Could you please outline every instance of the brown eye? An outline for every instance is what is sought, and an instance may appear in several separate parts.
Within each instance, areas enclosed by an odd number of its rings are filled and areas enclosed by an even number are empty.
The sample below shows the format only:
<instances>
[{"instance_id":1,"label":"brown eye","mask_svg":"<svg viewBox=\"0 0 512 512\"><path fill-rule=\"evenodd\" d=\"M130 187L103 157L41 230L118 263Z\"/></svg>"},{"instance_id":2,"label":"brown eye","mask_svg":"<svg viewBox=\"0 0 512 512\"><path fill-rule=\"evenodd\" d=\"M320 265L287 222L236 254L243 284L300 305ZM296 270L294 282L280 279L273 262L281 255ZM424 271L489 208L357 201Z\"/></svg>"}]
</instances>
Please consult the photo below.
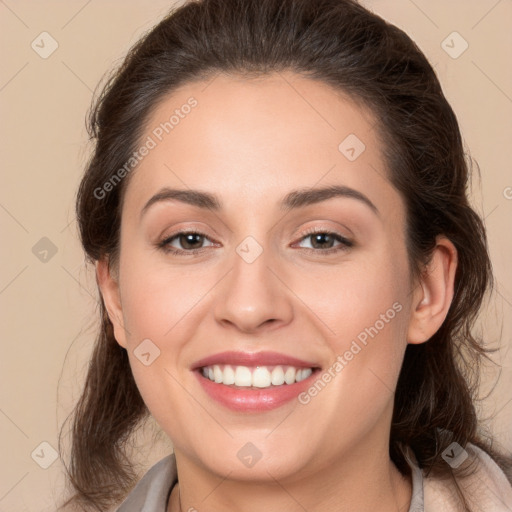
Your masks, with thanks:
<instances>
[{"instance_id":1,"label":"brown eye","mask_svg":"<svg viewBox=\"0 0 512 512\"><path fill-rule=\"evenodd\" d=\"M197 233L182 233L176 237L180 243L182 248L187 249L192 249L201 248L203 241L204 236Z\"/></svg>"},{"instance_id":2,"label":"brown eye","mask_svg":"<svg viewBox=\"0 0 512 512\"><path fill-rule=\"evenodd\" d=\"M170 252L176 254L184 254L186 253L193 254L207 248L203 246L204 241L209 239L206 234L194 231L182 231L167 237L158 244L158 247L166 252Z\"/></svg>"},{"instance_id":3,"label":"brown eye","mask_svg":"<svg viewBox=\"0 0 512 512\"><path fill-rule=\"evenodd\" d=\"M326 254L334 253L345 250L353 246L353 242L335 232L323 231L316 229L303 236L300 243L305 240L310 239L311 241L311 247L303 247L308 251L313 251L317 253L328 253Z\"/></svg>"},{"instance_id":4,"label":"brown eye","mask_svg":"<svg viewBox=\"0 0 512 512\"><path fill-rule=\"evenodd\" d=\"M313 248L322 249L331 248L336 240L335 241L335 237L330 234L326 233L317 233L308 236L311 238Z\"/></svg>"}]
</instances>

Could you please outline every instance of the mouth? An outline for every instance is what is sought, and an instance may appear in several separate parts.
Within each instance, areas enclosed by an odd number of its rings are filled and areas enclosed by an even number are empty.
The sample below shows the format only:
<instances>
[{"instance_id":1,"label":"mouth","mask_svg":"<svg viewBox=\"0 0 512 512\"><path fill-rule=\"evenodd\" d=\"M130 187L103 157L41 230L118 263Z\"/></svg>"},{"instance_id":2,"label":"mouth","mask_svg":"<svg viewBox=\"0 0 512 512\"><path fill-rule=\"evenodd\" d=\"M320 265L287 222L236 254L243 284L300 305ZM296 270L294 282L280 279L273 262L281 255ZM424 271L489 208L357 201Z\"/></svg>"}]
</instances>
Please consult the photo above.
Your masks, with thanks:
<instances>
[{"instance_id":1,"label":"mouth","mask_svg":"<svg viewBox=\"0 0 512 512\"><path fill-rule=\"evenodd\" d=\"M292 400L308 387L321 369L318 364L271 352L250 353L234 352L225 352L204 359L195 363L192 368L206 394L228 409L240 412L262 412L279 407Z\"/></svg>"}]
</instances>

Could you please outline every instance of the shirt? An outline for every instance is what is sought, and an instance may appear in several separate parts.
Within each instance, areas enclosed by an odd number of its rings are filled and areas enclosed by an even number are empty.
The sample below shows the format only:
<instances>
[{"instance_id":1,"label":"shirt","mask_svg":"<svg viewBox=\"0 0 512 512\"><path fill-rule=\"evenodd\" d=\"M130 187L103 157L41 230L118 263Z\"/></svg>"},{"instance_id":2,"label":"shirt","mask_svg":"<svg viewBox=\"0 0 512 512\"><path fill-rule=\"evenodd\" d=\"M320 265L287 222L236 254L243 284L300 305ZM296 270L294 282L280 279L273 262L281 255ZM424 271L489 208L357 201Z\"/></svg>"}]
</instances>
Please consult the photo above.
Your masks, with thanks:
<instances>
[{"instance_id":1,"label":"shirt","mask_svg":"<svg viewBox=\"0 0 512 512\"><path fill-rule=\"evenodd\" d=\"M465 447L467 455L478 458L476 474L457 480L465 497L476 512L512 512L512 486L501 469L489 455L475 445L469 444ZM172 489L177 482L177 474L176 463L174 454L170 454L151 467L137 484L117 510L117 512L167 512L168 502ZM456 491L452 482L429 476L425 477L423 470L419 468L416 458L411 450L406 455L406 459L411 469L412 487L412 495L411 502L408 512L460 512Z\"/></svg>"}]
</instances>

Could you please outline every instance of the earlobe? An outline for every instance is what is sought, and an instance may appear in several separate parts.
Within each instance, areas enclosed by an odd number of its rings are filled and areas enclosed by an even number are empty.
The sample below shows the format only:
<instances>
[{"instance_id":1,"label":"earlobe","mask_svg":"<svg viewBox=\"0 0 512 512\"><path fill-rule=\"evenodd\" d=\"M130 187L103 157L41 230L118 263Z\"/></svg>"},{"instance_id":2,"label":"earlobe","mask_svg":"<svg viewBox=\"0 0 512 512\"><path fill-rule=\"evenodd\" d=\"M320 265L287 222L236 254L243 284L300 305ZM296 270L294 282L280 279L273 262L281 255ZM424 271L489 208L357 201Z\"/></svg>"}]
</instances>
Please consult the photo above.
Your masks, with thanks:
<instances>
[{"instance_id":1,"label":"earlobe","mask_svg":"<svg viewBox=\"0 0 512 512\"><path fill-rule=\"evenodd\" d=\"M126 348L126 335L123 323L122 306L118 279L112 275L112 271L109 267L108 259L105 258L97 261L96 266L96 280L100 290L109 318L113 325L114 333L116 340L122 347Z\"/></svg>"},{"instance_id":2,"label":"earlobe","mask_svg":"<svg viewBox=\"0 0 512 512\"><path fill-rule=\"evenodd\" d=\"M438 237L431 259L425 269L416 288L413 293L413 297L407 341L412 344L419 344L427 341L439 330L447 315L453 299L455 275L457 264L457 250L451 241L444 237Z\"/></svg>"}]
</instances>

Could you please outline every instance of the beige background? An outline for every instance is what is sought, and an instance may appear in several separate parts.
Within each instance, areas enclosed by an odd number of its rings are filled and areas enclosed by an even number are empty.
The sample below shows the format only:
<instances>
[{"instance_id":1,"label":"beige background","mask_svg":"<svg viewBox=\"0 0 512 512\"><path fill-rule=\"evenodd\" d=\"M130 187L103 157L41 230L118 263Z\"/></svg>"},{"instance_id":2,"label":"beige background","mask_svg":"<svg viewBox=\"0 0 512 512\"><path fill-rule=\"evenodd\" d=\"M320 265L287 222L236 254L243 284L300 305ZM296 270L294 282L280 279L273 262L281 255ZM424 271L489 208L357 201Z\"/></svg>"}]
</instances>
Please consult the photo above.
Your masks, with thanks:
<instances>
[{"instance_id":1,"label":"beige background","mask_svg":"<svg viewBox=\"0 0 512 512\"><path fill-rule=\"evenodd\" d=\"M73 210L74 196L89 149L83 120L90 103L92 92L103 74L122 58L127 49L168 10L171 1L28 1L0 0L0 34L3 60L0 70L1 150L0 224L2 233L0 282L1 338L0 452L3 458L0 473L0 511L51 511L62 492L62 467L58 459L45 470L38 464L51 462L51 449L43 441L58 449L57 432L76 399L95 332L95 284L91 271L87 269L78 241ZM512 69L509 64L512 46L512 3L508 0L366 0L364 4L408 32L435 65L448 98L458 116L466 144L481 167L482 183L475 182L475 206L485 216L498 289L481 327L490 343L501 343L502 350L493 357L504 367L498 384L485 403L484 413L496 415L489 426L503 446L512 451L512 296L511 268L512 162ZM455 60L446 53L440 44L455 30L470 44L467 50ZM45 60L30 45L45 30L58 42L58 49ZM150 452L147 443L143 449L141 469L162 457L169 446L164 439ZM484 374L483 393L490 391L498 374L492 368ZM38 242L46 236L58 251L41 262L47 242ZM455 51L460 48L461 40L448 41Z\"/></svg>"}]
</instances>

